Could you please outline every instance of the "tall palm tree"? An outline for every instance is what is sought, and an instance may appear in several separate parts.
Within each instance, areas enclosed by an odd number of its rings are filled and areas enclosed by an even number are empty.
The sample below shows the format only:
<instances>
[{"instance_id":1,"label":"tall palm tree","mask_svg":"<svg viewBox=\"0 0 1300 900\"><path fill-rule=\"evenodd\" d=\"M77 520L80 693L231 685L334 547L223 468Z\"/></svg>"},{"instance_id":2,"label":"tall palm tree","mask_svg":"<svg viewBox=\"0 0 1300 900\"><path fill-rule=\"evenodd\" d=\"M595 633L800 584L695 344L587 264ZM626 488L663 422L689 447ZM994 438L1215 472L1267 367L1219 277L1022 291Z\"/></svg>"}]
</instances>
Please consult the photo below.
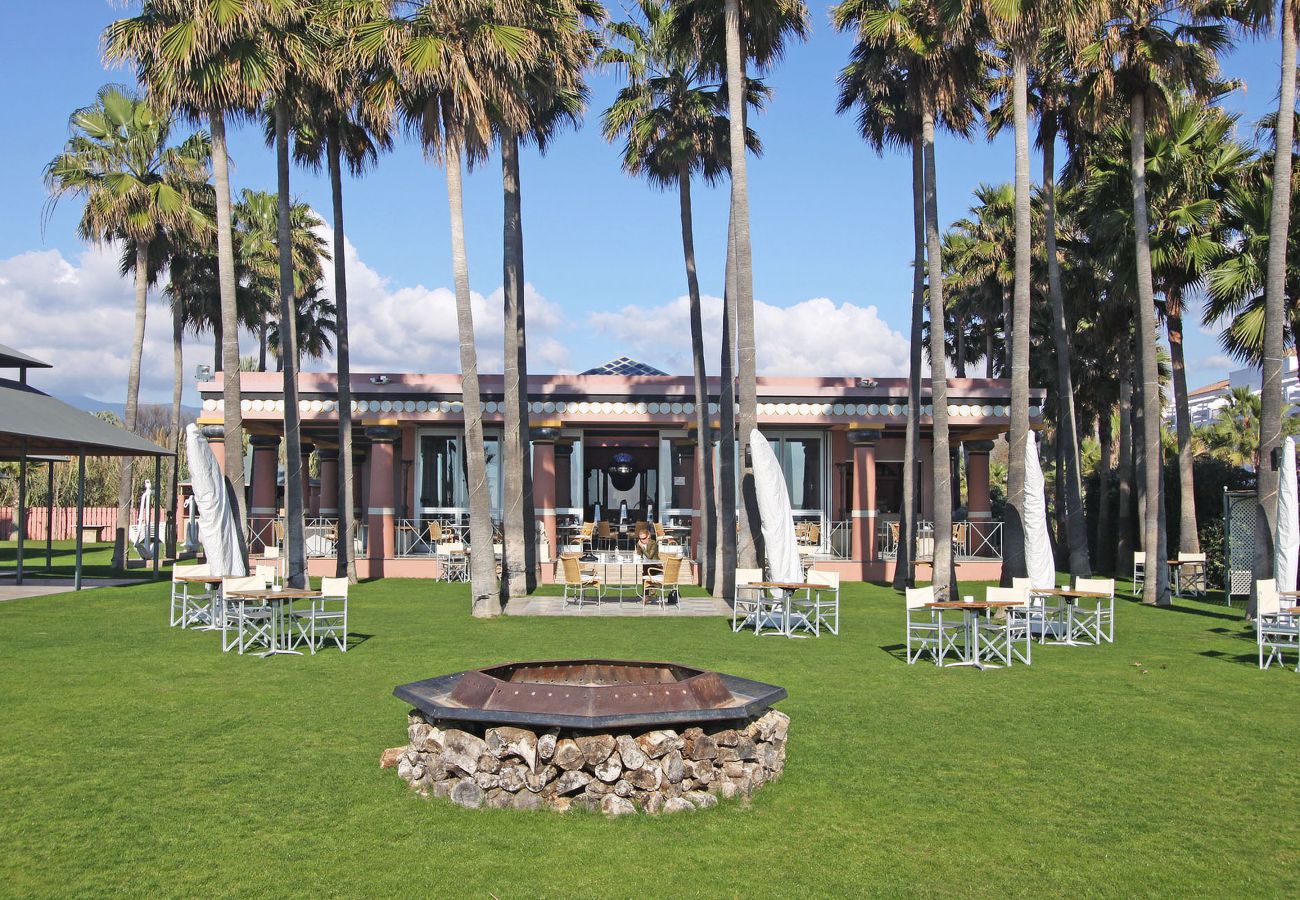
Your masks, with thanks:
<instances>
[{"instance_id":1,"label":"tall palm tree","mask_svg":"<svg viewBox=\"0 0 1300 900\"><path fill-rule=\"evenodd\" d=\"M509 114L495 118L501 152L503 186L504 414L502 523L504 542L502 589L503 600L532 591L536 585L536 517L532 486L527 383L528 372L520 160L520 143L532 142L543 154L561 126L578 122L586 106L587 89L583 81L584 71L592 63L601 38L591 26L604 23L605 10L596 0L534 0L519 4L506 19L534 32L541 48L536 65L523 72L521 77L508 77L501 82L513 94L503 108L527 111L526 126L520 129Z\"/></svg>"},{"instance_id":2,"label":"tall palm tree","mask_svg":"<svg viewBox=\"0 0 1300 900\"><path fill-rule=\"evenodd\" d=\"M1271 461L1282 442L1283 397L1281 388L1284 334L1286 318L1285 299L1288 248L1290 240L1290 206L1293 159L1297 50L1297 10L1295 0L1280 0L1281 69L1272 180L1272 196L1264 303L1262 402L1261 413L1261 453ZM1274 532L1279 475L1272 464L1260 467L1257 479L1256 549L1254 571L1257 578L1267 578L1273 566L1272 536ZM1254 613L1255 594L1252 589L1248 616Z\"/></svg>"},{"instance_id":3,"label":"tall palm tree","mask_svg":"<svg viewBox=\"0 0 1300 900\"><path fill-rule=\"evenodd\" d=\"M340 538L337 542L336 575L356 582L355 544L353 423L350 384L351 374L343 192L343 168L356 178L377 163L379 154L392 149L391 120L380 111L370 110L363 101L373 76L357 58L352 44L356 28L378 14L372 3L325 2L315 12L323 28L318 51L321 61L310 84L302 91L300 107L295 110L294 160L314 171L326 168L330 182L333 247L333 292L337 327L336 354L339 462L337 485L322 485L322 490L335 493Z\"/></svg>"},{"instance_id":4,"label":"tall palm tree","mask_svg":"<svg viewBox=\"0 0 1300 900\"><path fill-rule=\"evenodd\" d=\"M465 435L464 443L470 505L470 575L473 615L480 618L499 615L483 430L482 405L475 344L463 211L462 159L481 160L487 153L494 116L498 123L508 117L514 128L526 127L527 112L514 103L510 84L537 61L536 34L521 25L501 21L498 8L484 0L452 0L448 2L394 2L389 16L358 25L355 37L360 58L377 73L366 94L373 108L394 110L418 136L427 154L442 161L446 170L453 270L460 348Z\"/></svg>"},{"instance_id":5,"label":"tall palm tree","mask_svg":"<svg viewBox=\"0 0 1300 900\"><path fill-rule=\"evenodd\" d=\"M728 261L734 272L734 287L727 299L733 304L737 391L738 455L742 465L738 510L737 561L743 568L758 565L761 536L752 470L746 465L750 435L757 423L756 376L752 256L748 200L748 179L745 150L747 68L751 62L760 75L781 59L787 40L804 40L809 30L808 11L803 0L680 0L675 5L682 39L695 43L708 76L723 75L728 101L731 196L728 231ZM720 512L724 524L730 511L724 505Z\"/></svg>"},{"instance_id":6,"label":"tall palm tree","mask_svg":"<svg viewBox=\"0 0 1300 900\"><path fill-rule=\"evenodd\" d=\"M331 299L323 295L323 282L319 280L300 288L295 287L295 301L294 332L299 360L321 361L333 350L338 334L337 306ZM280 339L281 328L278 320L268 328L268 347L277 358L277 369L283 372L282 365Z\"/></svg>"},{"instance_id":7,"label":"tall palm tree","mask_svg":"<svg viewBox=\"0 0 1300 900\"><path fill-rule=\"evenodd\" d=\"M104 32L105 57L110 61L131 63L138 79L155 101L190 118L206 120L211 134L216 202L217 259L220 302L222 369L228 376L240 370L238 305L231 217L231 200L226 131L227 117L250 114L268 88L274 68L259 34L260 0L229 0L199 4L186 0L143 0L139 16L114 21ZM224 473L241 522L246 520L243 461L243 435L239 377L223 377Z\"/></svg>"},{"instance_id":8,"label":"tall palm tree","mask_svg":"<svg viewBox=\"0 0 1300 900\"><path fill-rule=\"evenodd\" d=\"M655 188L677 188L690 312L696 427L695 479L700 484L702 533L699 537L700 558L704 561L704 583L711 585L716 535L713 462L701 303L695 256L691 182L696 173L711 185L728 172L730 130L725 89L706 78L697 55L675 42L674 8L657 0L640 0L639 7L645 25L630 21L611 24L610 31L622 44L602 50L599 62L626 70L628 82L602 117L606 140L624 139L623 168L631 174L646 177ZM760 81L749 79L747 106L760 110L767 93ZM755 131L745 128L748 151L760 155L762 146Z\"/></svg>"},{"instance_id":9,"label":"tall palm tree","mask_svg":"<svg viewBox=\"0 0 1300 900\"><path fill-rule=\"evenodd\" d=\"M176 146L170 143L173 118L167 111L118 87L105 86L92 105L74 112L70 119L71 135L62 152L45 167L45 181L52 193L51 206L62 196L73 195L86 200L77 230L82 239L102 243L121 240L134 244L135 312L124 416L126 430L135 430L151 264L151 247L168 239L199 234L210 225L194 195L194 183L206 180L206 169L212 153L207 135L195 134ZM133 463L130 457L123 459L112 565L124 569L126 562L126 535L130 522Z\"/></svg>"},{"instance_id":10,"label":"tall palm tree","mask_svg":"<svg viewBox=\"0 0 1300 900\"><path fill-rule=\"evenodd\" d=\"M1184 86L1203 96L1218 91L1216 54L1231 45L1220 4L1198 0L1114 0L1108 5L1097 37L1079 52L1083 85L1093 119L1099 121L1113 103L1127 105L1129 124L1129 162L1132 199L1138 342L1143 403L1144 488L1147 501L1142 531L1143 547L1149 558L1157 558L1164 537L1159 396L1156 319L1146 178L1146 130L1149 118L1160 120L1164 116L1171 91ZM1144 603L1167 605L1170 601L1166 567L1156 566L1157 576L1144 582Z\"/></svg>"}]
</instances>

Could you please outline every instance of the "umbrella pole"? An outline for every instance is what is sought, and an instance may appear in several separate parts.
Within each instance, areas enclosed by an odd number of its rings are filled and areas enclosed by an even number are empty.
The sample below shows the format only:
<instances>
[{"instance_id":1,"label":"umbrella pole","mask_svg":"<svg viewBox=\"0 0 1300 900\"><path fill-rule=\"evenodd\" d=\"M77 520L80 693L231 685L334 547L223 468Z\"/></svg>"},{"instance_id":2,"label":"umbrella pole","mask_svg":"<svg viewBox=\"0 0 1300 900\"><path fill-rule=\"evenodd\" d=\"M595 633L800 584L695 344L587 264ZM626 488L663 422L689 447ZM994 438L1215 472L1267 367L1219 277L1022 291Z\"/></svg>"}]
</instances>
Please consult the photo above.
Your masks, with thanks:
<instances>
[{"instance_id":1,"label":"umbrella pole","mask_svg":"<svg viewBox=\"0 0 1300 900\"><path fill-rule=\"evenodd\" d=\"M160 535L159 528L160 499L161 456L155 456L155 463L154 484L158 486L155 491L152 513L152 543L153 579L157 579L159 575L159 558L161 545L158 539Z\"/></svg>"},{"instance_id":2,"label":"umbrella pole","mask_svg":"<svg viewBox=\"0 0 1300 900\"><path fill-rule=\"evenodd\" d=\"M18 500L17 519L18 524L16 554L16 572L15 583L20 586L23 582L25 530L27 526L26 503L26 484L27 464L26 449L25 444L20 451Z\"/></svg>"},{"instance_id":3,"label":"umbrella pole","mask_svg":"<svg viewBox=\"0 0 1300 900\"><path fill-rule=\"evenodd\" d=\"M75 550L74 590L81 591L82 581L83 546L84 522L85 466L85 447L79 448L78 463L77 504Z\"/></svg>"},{"instance_id":4,"label":"umbrella pole","mask_svg":"<svg viewBox=\"0 0 1300 900\"><path fill-rule=\"evenodd\" d=\"M54 486L54 460L49 460L47 470L47 493L46 546L46 559L45 568L48 573L52 568L52 540L54 504L53 500Z\"/></svg>"}]
</instances>

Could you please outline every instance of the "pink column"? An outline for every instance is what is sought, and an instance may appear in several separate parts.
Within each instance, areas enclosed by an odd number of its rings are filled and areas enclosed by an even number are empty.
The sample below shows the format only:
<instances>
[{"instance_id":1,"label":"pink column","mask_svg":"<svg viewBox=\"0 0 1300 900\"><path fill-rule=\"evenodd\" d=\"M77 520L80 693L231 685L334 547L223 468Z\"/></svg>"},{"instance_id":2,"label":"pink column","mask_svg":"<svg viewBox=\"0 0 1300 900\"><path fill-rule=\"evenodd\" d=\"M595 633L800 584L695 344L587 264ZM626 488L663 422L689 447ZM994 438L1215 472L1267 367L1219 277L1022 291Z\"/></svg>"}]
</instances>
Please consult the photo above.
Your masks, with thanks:
<instances>
[{"instance_id":1,"label":"pink column","mask_svg":"<svg viewBox=\"0 0 1300 900\"><path fill-rule=\"evenodd\" d=\"M367 503L367 517L369 534L367 550L371 562L395 557L395 501L394 497L395 441L400 437L400 431L397 427L380 425L367 427L366 434L371 441L370 458L369 496Z\"/></svg>"},{"instance_id":2,"label":"pink column","mask_svg":"<svg viewBox=\"0 0 1300 900\"><path fill-rule=\"evenodd\" d=\"M252 470L252 500L248 510L251 523L250 551L259 551L269 544L274 544L272 523L278 513L277 494L278 452L280 437L273 435L252 435L249 440L253 449Z\"/></svg>"},{"instance_id":3,"label":"pink column","mask_svg":"<svg viewBox=\"0 0 1300 900\"><path fill-rule=\"evenodd\" d=\"M556 464L555 441L559 434L559 429L551 427L532 428L532 448L533 466L532 479L535 513L542 521L548 547L552 559L558 558L556 496Z\"/></svg>"},{"instance_id":4,"label":"pink column","mask_svg":"<svg viewBox=\"0 0 1300 900\"><path fill-rule=\"evenodd\" d=\"M335 517L339 515L338 508L339 450L335 448L319 448L320 471L318 489L314 494L316 502L315 513L323 517Z\"/></svg>"},{"instance_id":5,"label":"pink column","mask_svg":"<svg viewBox=\"0 0 1300 900\"><path fill-rule=\"evenodd\" d=\"M201 427L201 433L206 439L216 459L218 465L224 476L225 459L224 446L224 424L208 424Z\"/></svg>"},{"instance_id":6,"label":"pink column","mask_svg":"<svg viewBox=\"0 0 1300 900\"><path fill-rule=\"evenodd\" d=\"M853 552L854 559L862 561L874 560L876 553L876 444L880 433L874 429L848 432L848 440L853 449L854 485L851 511Z\"/></svg>"},{"instance_id":7,"label":"pink column","mask_svg":"<svg viewBox=\"0 0 1300 900\"><path fill-rule=\"evenodd\" d=\"M991 515L990 475L989 464L993 441L966 441L968 472L967 470L968 511L970 519L989 519Z\"/></svg>"}]
</instances>

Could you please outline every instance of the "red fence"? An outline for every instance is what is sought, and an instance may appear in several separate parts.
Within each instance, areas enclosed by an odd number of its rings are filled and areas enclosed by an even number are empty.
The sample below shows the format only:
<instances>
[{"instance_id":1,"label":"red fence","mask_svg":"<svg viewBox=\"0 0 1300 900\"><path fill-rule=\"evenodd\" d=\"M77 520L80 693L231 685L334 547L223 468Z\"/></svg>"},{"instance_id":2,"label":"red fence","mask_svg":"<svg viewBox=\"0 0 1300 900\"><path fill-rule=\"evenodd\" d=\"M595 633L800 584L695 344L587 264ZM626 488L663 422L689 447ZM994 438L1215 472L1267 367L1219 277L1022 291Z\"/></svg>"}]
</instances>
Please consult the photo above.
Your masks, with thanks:
<instances>
[{"instance_id":1,"label":"red fence","mask_svg":"<svg viewBox=\"0 0 1300 900\"><path fill-rule=\"evenodd\" d=\"M105 540L112 540L116 519L116 507L87 507L84 511L84 526L102 526L101 536ZM74 540L77 518L75 507L54 507L52 520L54 540ZM27 515L26 540L45 540L47 533L47 509L43 507L29 507ZM0 511L0 540L16 540L17 522L14 507L2 507Z\"/></svg>"}]
</instances>

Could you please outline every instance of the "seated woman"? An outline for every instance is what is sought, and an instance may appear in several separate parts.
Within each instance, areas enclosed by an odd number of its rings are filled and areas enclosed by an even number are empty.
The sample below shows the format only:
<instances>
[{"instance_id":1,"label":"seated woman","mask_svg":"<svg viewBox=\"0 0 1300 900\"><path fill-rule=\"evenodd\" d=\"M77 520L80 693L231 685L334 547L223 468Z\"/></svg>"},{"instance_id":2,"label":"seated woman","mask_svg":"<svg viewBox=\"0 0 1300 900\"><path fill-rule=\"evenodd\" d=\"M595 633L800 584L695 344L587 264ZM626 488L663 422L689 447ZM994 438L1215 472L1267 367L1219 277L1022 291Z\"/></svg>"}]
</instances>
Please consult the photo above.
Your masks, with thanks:
<instances>
[{"instance_id":1,"label":"seated woman","mask_svg":"<svg viewBox=\"0 0 1300 900\"><path fill-rule=\"evenodd\" d=\"M645 560L660 560L658 543L652 536L647 525L642 525L637 532L637 537L633 552ZM646 574L661 574L662 566L646 566Z\"/></svg>"}]
</instances>

